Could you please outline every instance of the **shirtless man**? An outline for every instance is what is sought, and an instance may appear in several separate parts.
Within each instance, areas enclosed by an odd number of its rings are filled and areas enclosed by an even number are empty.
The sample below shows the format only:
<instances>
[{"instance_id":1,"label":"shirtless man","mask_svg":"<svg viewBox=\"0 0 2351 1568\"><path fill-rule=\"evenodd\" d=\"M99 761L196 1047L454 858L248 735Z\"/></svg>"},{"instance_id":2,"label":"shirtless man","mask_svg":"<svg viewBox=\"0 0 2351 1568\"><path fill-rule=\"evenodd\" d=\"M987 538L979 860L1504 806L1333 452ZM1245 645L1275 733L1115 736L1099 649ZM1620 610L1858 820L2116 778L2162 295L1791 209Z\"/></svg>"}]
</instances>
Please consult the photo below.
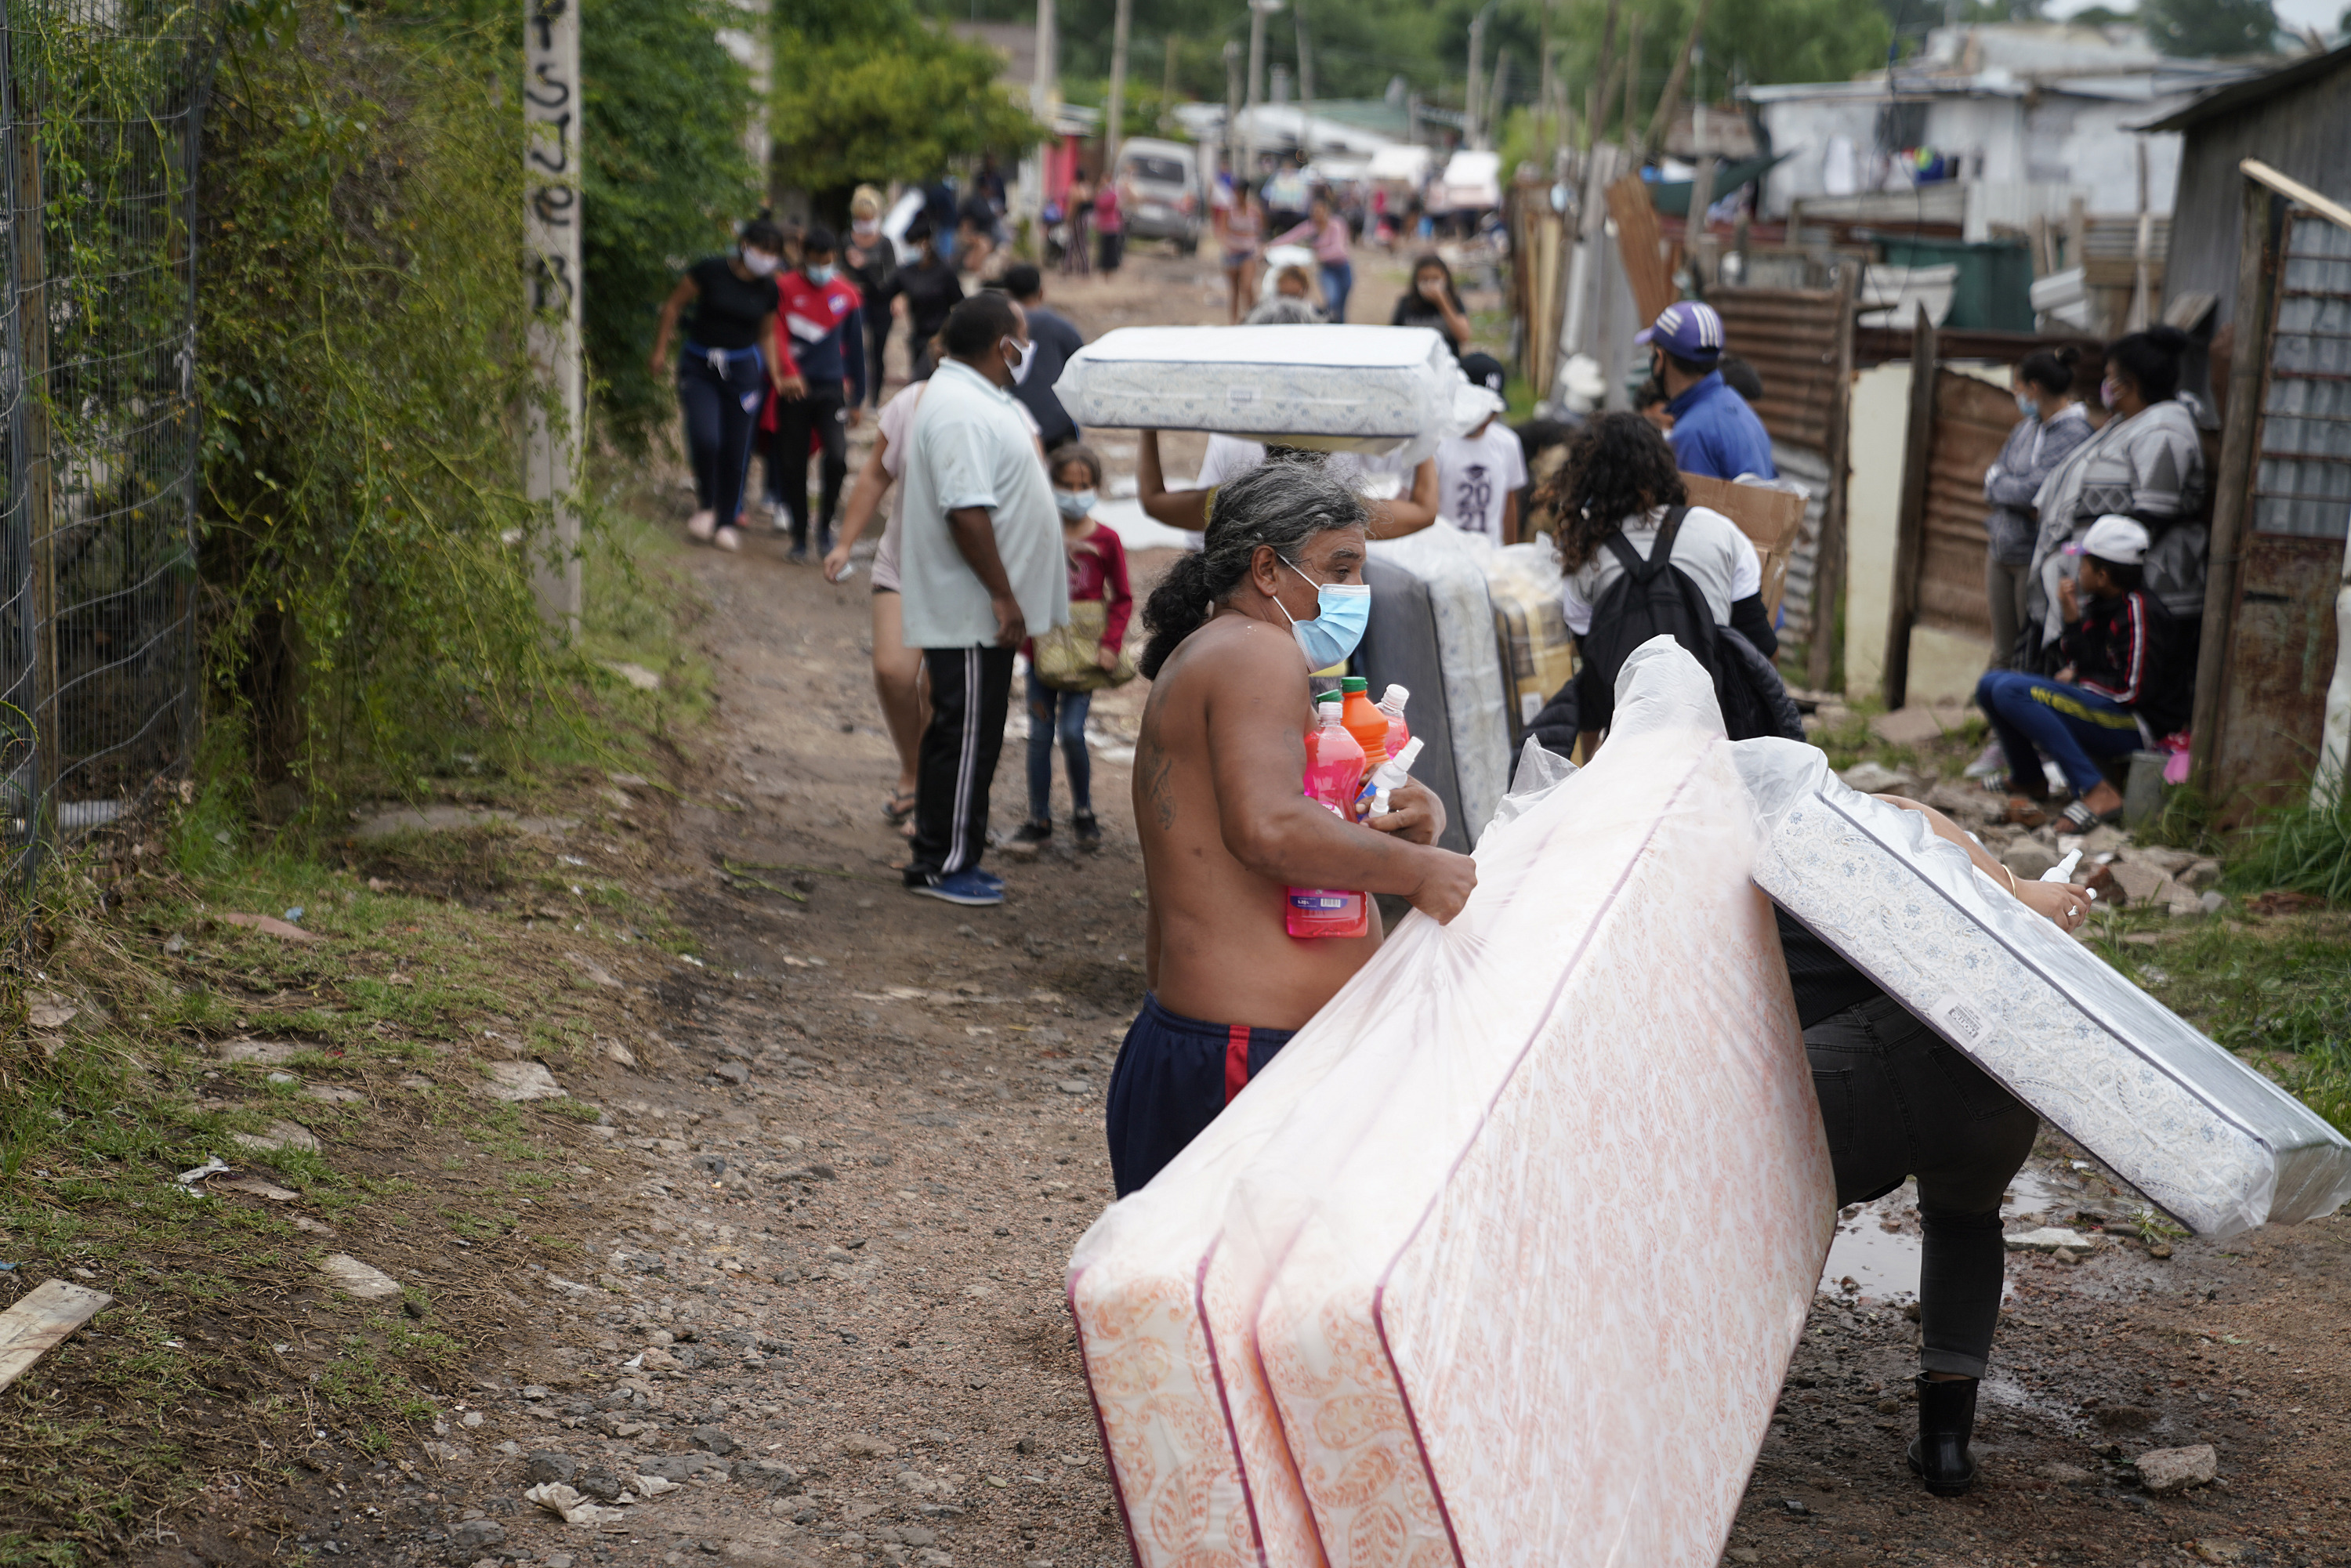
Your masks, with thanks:
<instances>
[{"instance_id":1,"label":"shirtless man","mask_svg":"<svg viewBox=\"0 0 2351 1568\"><path fill-rule=\"evenodd\" d=\"M1133 793L1148 880L1146 975L1153 991L1128 1033L1109 1086L1107 1125L1116 1189L1122 1197L1142 1186L1179 1152L1374 953L1383 936L1375 907L1369 934L1357 939L1293 940L1285 931L1286 884L1398 894L1442 923L1459 913L1476 884L1474 861L1433 844L1445 824L1443 805L1416 781L1392 795L1393 811L1356 826L1303 796L1304 732L1312 721L1308 673L1345 659L1362 632L1369 596L1359 587L1365 556L1365 503L1313 461L1277 457L1223 485L1203 547L1171 567L1142 612L1150 638L1140 665L1154 681L1137 747Z\"/></svg>"}]
</instances>

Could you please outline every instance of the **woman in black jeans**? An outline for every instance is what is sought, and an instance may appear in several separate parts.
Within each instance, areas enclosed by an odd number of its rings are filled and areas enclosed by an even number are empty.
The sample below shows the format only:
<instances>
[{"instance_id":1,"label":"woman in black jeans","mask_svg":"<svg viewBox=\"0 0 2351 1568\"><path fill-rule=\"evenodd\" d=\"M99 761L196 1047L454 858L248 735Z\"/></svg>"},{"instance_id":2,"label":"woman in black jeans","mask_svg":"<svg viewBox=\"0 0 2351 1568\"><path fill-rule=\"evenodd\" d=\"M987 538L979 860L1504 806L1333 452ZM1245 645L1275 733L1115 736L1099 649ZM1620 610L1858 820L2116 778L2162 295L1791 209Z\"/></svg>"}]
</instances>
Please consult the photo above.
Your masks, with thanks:
<instances>
[{"instance_id":1,"label":"woman in black jeans","mask_svg":"<svg viewBox=\"0 0 2351 1568\"><path fill-rule=\"evenodd\" d=\"M1978 1469L1969 1449L1979 1383L1987 1369L2005 1280L2000 1208L2004 1192L2031 1151L2039 1126L2036 1114L1783 910L1778 924L1830 1150L1840 1207L1876 1199L1915 1176L1924 1239L1919 1296L1923 1368L1916 1376L1920 1429L1907 1454L1910 1467L1935 1496L1956 1496L1970 1490ZM1941 814L1906 799L1880 798L1928 817L1938 835L1962 847L1978 867L2030 907L2069 932L2087 918L2090 899L2080 885L2021 882Z\"/></svg>"},{"instance_id":2,"label":"woman in black jeans","mask_svg":"<svg viewBox=\"0 0 2351 1568\"><path fill-rule=\"evenodd\" d=\"M744 226L736 254L705 257L686 269L663 307L648 368L657 379L667 369L668 349L684 307L694 305L675 373L688 450L695 478L698 507L687 524L691 536L729 550L739 549L738 521L756 429L769 389L786 391L786 382L778 378L784 361L778 337L776 277L784 256L786 238L776 225L760 219Z\"/></svg>"}]
</instances>

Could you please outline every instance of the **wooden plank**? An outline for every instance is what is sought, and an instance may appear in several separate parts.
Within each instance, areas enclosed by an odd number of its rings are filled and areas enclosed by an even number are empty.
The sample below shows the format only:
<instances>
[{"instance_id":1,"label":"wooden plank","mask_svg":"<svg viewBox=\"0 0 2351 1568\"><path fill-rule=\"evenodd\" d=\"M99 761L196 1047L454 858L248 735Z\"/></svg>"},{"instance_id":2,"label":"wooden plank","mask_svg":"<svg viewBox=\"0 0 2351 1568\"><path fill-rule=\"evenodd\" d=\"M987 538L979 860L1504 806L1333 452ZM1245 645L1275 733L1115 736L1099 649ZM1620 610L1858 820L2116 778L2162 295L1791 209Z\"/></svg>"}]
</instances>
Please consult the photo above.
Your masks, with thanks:
<instances>
[{"instance_id":1,"label":"wooden plank","mask_svg":"<svg viewBox=\"0 0 2351 1568\"><path fill-rule=\"evenodd\" d=\"M1937 433L1935 418L1938 374L1935 326L1924 310L1914 313L1910 395L1904 464L1897 516L1886 639L1882 667L1883 697L1888 713L1906 706L1910 634L1919 606L1919 580L1923 566L1928 483Z\"/></svg>"},{"instance_id":2,"label":"wooden plank","mask_svg":"<svg viewBox=\"0 0 2351 1568\"><path fill-rule=\"evenodd\" d=\"M1820 536L1817 541L1806 676L1808 684L1819 689L1829 685L1834 656L1834 643L1844 585L1849 457L1849 406L1854 369L1856 300L1863 267L1849 260L1839 266L1836 290L1838 302L1833 326L1831 361L1834 367L1823 443L1828 472Z\"/></svg>"},{"instance_id":3,"label":"wooden plank","mask_svg":"<svg viewBox=\"0 0 2351 1568\"><path fill-rule=\"evenodd\" d=\"M27 1293L0 1316L0 1389L4 1389L112 1301L111 1295L52 1279Z\"/></svg>"},{"instance_id":4,"label":"wooden plank","mask_svg":"<svg viewBox=\"0 0 2351 1568\"><path fill-rule=\"evenodd\" d=\"M1636 170L1611 183L1605 192L1608 209L1617 226L1618 245L1642 326L1646 327L1677 298L1661 248L1662 232L1646 183Z\"/></svg>"},{"instance_id":5,"label":"wooden plank","mask_svg":"<svg viewBox=\"0 0 2351 1568\"><path fill-rule=\"evenodd\" d=\"M2346 229L2351 229L2351 209L2333 200L2260 161L2249 158L2241 162L2240 168L2244 174Z\"/></svg>"},{"instance_id":6,"label":"wooden plank","mask_svg":"<svg viewBox=\"0 0 2351 1568\"><path fill-rule=\"evenodd\" d=\"M2208 584L2199 647L2191 724L2191 782L2208 801L2220 801L2227 791L2215 766L2224 745L2231 706L2227 699L2237 609L2241 537L2249 513L2262 403L2267 380L2283 238L2274 184L2248 166L2242 189L2235 325L2238 341L2233 354L2219 464L2212 468L2213 518L2210 533Z\"/></svg>"},{"instance_id":7,"label":"wooden plank","mask_svg":"<svg viewBox=\"0 0 2351 1568\"><path fill-rule=\"evenodd\" d=\"M1685 473L1680 475L1691 505L1706 507L1731 519L1755 546L1761 559L1762 596L1767 609L1775 618L1781 607L1789 560L1803 522L1806 498L1793 492Z\"/></svg>"}]
</instances>

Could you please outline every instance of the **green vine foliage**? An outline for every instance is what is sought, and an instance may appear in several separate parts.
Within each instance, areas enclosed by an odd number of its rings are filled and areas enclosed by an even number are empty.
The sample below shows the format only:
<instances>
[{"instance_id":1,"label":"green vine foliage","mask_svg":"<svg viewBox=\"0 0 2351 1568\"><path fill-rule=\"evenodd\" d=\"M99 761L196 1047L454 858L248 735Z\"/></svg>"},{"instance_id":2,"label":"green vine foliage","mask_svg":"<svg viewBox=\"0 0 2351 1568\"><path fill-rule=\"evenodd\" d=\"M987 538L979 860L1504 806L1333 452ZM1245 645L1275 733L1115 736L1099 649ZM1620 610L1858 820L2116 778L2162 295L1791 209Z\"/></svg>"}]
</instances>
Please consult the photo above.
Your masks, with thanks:
<instances>
[{"instance_id":1,"label":"green vine foliage","mask_svg":"<svg viewBox=\"0 0 2351 1568\"><path fill-rule=\"evenodd\" d=\"M212 601L208 661L216 693L249 734L256 779L291 779L318 801L345 788L394 783L456 744L498 747L564 705L575 666L544 637L530 589L520 413L534 391L524 350L518 16L483 22L334 12L314 0L277 5L266 26L230 30L207 122L203 183L199 355L208 413L202 479L201 562Z\"/></svg>"}]
</instances>

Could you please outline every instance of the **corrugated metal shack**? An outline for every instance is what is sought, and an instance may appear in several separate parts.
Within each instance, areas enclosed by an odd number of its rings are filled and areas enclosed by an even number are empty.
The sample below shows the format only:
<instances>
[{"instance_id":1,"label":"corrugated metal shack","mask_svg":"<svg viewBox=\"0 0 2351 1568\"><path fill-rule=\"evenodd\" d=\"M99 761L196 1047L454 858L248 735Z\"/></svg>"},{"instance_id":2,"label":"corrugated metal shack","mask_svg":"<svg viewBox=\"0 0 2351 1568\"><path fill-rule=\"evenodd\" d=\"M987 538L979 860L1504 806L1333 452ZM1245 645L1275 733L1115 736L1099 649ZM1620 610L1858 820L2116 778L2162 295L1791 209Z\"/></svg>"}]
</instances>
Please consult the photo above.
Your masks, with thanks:
<instances>
[{"instance_id":1,"label":"corrugated metal shack","mask_svg":"<svg viewBox=\"0 0 2351 1568\"><path fill-rule=\"evenodd\" d=\"M2337 653L2336 594L2346 582L2346 537L2351 535L2351 46L2215 92L2153 127L2184 134L2181 183L2166 277L2167 317L2177 321L2203 315L2201 296L2213 300L2213 400L2221 413L2220 453L2213 473L2211 568L2199 653L2194 733L2195 779L2230 821L2290 797L2314 771Z\"/></svg>"},{"instance_id":2,"label":"corrugated metal shack","mask_svg":"<svg viewBox=\"0 0 2351 1568\"><path fill-rule=\"evenodd\" d=\"M2241 160L2252 157L2337 201L2351 201L2351 44L2266 75L2222 88L2141 130L2183 135L2164 285L2167 302L2195 294L2214 298L2217 325L2235 317L2241 234Z\"/></svg>"}]
</instances>

